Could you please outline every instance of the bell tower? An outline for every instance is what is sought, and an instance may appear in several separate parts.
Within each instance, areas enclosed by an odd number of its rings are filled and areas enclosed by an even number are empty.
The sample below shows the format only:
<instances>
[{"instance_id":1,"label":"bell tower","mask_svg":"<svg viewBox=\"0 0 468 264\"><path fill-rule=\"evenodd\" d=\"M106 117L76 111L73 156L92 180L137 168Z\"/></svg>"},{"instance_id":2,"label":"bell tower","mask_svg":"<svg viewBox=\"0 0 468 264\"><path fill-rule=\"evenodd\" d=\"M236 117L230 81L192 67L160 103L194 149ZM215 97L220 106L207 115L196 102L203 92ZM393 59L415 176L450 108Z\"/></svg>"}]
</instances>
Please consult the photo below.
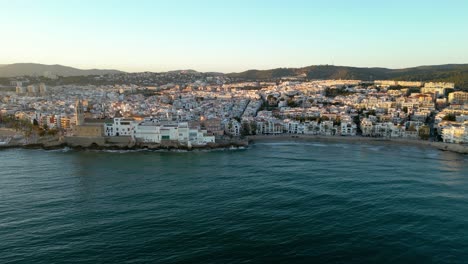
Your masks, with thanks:
<instances>
[{"instance_id":1,"label":"bell tower","mask_svg":"<svg viewBox=\"0 0 468 264\"><path fill-rule=\"evenodd\" d=\"M79 126L84 124L84 112L83 105L81 99L79 99L76 101L75 108L75 117L76 125Z\"/></svg>"}]
</instances>

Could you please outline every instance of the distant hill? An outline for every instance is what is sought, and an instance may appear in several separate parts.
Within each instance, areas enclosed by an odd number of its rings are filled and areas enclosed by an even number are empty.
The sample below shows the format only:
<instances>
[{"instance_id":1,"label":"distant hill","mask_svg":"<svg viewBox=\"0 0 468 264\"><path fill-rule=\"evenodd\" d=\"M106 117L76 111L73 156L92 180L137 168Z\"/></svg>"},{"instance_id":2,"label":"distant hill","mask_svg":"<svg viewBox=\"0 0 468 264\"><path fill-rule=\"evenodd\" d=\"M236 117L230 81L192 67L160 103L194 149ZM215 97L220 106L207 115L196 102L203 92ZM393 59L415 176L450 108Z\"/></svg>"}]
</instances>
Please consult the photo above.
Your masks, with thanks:
<instances>
[{"instance_id":1,"label":"distant hill","mask_svg":"<svg viewBox=\"0 0 468 264\"><path fill-rule=\"evenodd\" d=\"M348 79L371 80L385 80L392 79L397 80L420 81L431 81L454 82L458 88L463 88L468 90L468 64L448 64L442 65L423 66L399 69L354 67L326 65L317 65L298 68L279 68L267 70L250 70L238 73L234 73L224 74L226 76L243 80L251 81L256 80L273 80L285 77L304 75L310 80L317 79ZM65 77L125 73L117 70L95 69L84 70L66 66L58 65L49 65L29 63L18 63L14 64L0 64L0 78L5 77L11 77L28 75L31 76L42 76L46 72ZM189 69L184 70L170 71L167 73L191 74L198 75L202 73ZM211 75L224 75L221 73L204 73Z\"/></svg>"},{"instance_id":2,"label":"distant hill","mask_svg":"<svg viewBox=\"0 0 468 264\"><path fill-rule=\"evenodd\" d=\"M181 74L199 74L199 72L195 70L189 69L185 70L177 70L169 71L166 73Z\"/></svg>"},{"instance_id":3,"label":"distant hill","mask_svg":"<svg viewBox=\"0 0 468 264\"><path fill-rule=\"evenodd\" d=\"M459 87L468 87L468 64L448 64L444 65L424 66L400 69L376 68L368 68L341 66L323 65L310 66L301 68L281 68L266 70L249 70L244 72L227 74L227 76L248 80L262 80L275 79L283 77L296 76L305 73L308 79L348 79L371 80L388 79L418 81L437 81L454 82Z\"/></svg>"},{"instance_id":4,"label":"distant hill","mask_svg":"<svg viewBox=\"0 0 468 264\"><path fill-rule=\"evenodd\" d=\"M116 70L98 69L94 69L84 70L66 66L58 65L49 65L30 63L16 63L14 64L0 65L0 77L4 77L29 76L43 76L47 72L60 76L68 77L69 76L101 75L106 74L111 74L124 73L121 71Z\"/></svg>"}]
</instances>

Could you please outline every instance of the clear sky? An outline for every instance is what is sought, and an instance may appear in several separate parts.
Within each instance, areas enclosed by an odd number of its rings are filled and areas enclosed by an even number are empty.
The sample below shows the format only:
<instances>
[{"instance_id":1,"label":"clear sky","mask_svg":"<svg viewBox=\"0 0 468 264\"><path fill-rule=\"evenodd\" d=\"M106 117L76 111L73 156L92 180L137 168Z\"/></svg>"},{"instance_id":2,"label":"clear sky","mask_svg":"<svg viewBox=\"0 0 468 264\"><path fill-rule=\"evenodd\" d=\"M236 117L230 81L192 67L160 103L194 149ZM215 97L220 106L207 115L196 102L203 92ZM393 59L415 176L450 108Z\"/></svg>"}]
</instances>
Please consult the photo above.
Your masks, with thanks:
<instances>
[{"instance_id":1,"label":"clear sky","mask_svg":"<svg viewBox=\"0 0 468 264\"><path fill-rule=\"evenodd\" d=\"M161 71L181 69L228 72L281 67L296 67L320 64L399 68L410 66L453 63L468 63L468 0L277 0L191 0L151 0L145 1L67 0L47 1L0 0L0 64L23 62L66 65L81 68L114 68L127 71Z\"/></svg>"}]
</instances>

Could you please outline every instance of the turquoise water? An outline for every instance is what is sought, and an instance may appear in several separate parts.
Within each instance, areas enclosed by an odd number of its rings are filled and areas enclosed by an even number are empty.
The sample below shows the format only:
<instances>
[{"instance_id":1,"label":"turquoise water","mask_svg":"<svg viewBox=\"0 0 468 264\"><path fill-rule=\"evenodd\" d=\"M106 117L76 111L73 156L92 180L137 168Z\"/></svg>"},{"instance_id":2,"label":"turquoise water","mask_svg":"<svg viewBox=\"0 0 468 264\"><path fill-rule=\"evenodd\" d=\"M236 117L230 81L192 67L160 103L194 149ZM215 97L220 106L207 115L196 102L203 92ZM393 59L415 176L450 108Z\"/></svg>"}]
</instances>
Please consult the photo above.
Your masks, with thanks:
<instances>
[{"instance_id":1,"label":"turquoise water","mask_svg":"<svg viewBox=\"0 0 468 264\"><path fill-rule=\"evenodd\" d=\"M171 152L117 152L18 150L0 150L0 263L309 263L313 262L332 263L466 263L468 259L468 156L417 147L285 142L256 144L245 150L179 153Z\"/></svg>"}]
</instances>

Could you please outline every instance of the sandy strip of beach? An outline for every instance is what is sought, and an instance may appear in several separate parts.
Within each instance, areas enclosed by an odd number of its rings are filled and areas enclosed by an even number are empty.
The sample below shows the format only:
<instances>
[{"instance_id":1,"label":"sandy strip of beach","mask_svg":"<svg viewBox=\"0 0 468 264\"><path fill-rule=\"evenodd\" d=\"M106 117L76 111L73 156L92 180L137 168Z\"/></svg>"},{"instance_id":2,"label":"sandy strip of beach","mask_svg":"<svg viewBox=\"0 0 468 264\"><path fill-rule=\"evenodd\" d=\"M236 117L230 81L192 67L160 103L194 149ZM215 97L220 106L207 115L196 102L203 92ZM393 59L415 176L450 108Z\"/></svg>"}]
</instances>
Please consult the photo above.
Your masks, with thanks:
<instances>
[{"instance_id":1,"label":"sandy strip of beach","mask_svg":"<svg viewBox=\"0 0 468 264\"><path fill-rule=\"evenodd\" d=\"M293 134L282 134L278 135L263 135L249 136L248 140L254 143L257 142L266 142L289 141L299 141L303 140L310 141L333 142L343 142L357 144L393 145L428 147L435 148L441 150L451 151L463 154L468 154L468 145L455 144L439 142L433 142L424 140L412 139L399 139L393 138L389 139L385 138L363 137L359 136L327 136L315 135Z\"/></svg>"}]
</instances>

